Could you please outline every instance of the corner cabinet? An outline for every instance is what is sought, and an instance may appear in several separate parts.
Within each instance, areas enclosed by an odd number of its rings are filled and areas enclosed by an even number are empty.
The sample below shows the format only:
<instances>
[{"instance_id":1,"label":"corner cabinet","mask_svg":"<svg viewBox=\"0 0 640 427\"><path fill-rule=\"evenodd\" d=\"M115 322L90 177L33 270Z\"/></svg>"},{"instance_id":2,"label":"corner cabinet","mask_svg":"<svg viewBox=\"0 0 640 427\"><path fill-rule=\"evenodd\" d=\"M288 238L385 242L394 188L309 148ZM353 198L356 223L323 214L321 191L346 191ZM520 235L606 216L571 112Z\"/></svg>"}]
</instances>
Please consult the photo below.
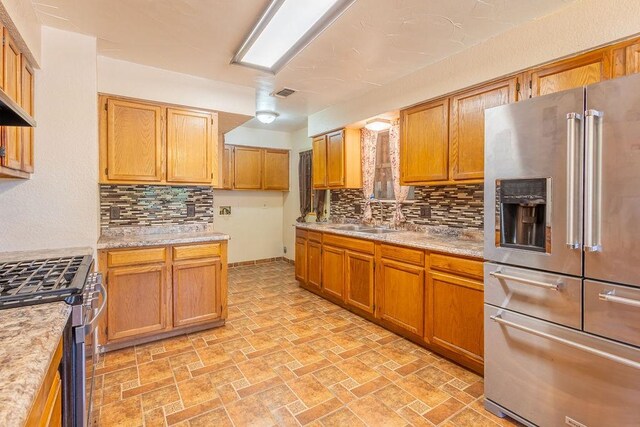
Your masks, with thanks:
<instances>
[{"instance_id":1,"label":"corner cabinet","mask_svg":"<svg viewBox=\"0 0 640 427\"><path fill-rule=\"evenodd\" d=\"M109 184L202 185L217 186L219 179L219 164L217 122L217 113L209 111L170 107L162 104L103 95L99 96L100 113L100 183Z\"/></svg>"},{"instance_id":2,"label":"corner cabinet","mask_svg":"<svg viewBox=\"0 0 640 427\"><path fill-rule=\"evenodd\" d=\"M104 250L99 251L99 267L106 279L106 285L109 296L106 309L107 313L100 326L101 342L110 350L196 330L222 325L226 316L227 271L226 254L226 242L187 245Z\"/></svg>"},{"instance_id":3,"label":"corner cabinet","mask_svg":"<svg viewBox=\"0 0 640 427\"><path fill-rule=\"evenodd\" d=\"M483 260L430 252L424 250L345 236L328 232L296 228L296 245L295 276L300 286L418 344L443 355L481 374L483 370L484 345L483 338Z\"/></svg>"},{"instance_id":4,"label":"corner cabinet","mask_svg":"<svg viewBox=\"0 0 640 427\"><path fill-rule=\"evenodd\" d=\"M225 145L223 152L223 168L221 189L236 190L258 190L289 191L290 154L289 150L249 146Z\"/></svg>"},{"instance_id":5,"label":"corner cabinet","mask_svg":"<svg viewBox=\"0 0 640 427\"><path fill-rule=\"evenodd\" d=\"M359 129L343 129L313 138L312 143L313 156L312 163L312 184L314 189L335 189L362 188L361 142Z\"/></svg>"}]
</instances>

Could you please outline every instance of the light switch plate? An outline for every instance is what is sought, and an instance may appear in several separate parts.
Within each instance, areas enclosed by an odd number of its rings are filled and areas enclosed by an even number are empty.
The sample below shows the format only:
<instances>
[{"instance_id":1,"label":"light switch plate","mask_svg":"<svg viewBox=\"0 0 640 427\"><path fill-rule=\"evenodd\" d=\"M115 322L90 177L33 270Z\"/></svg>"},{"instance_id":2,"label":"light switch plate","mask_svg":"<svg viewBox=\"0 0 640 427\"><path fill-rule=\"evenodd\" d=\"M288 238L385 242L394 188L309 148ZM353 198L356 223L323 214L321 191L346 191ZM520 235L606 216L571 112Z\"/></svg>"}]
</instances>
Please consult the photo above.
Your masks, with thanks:
<instances>
[{"instance_id":1,"label":"light switch plate","mask_svg":"<svg viewBox=\"0 0 640 427\"><path fill-rule=\"evenodd\" d=\"M186 205L187 209L187 213L186 216L189 217L195 217L195 204L193 203L187 203Z\"/></svg>"},{"instance_id":2,"label":"light switch plate","mask_svg":"<svg viewBox=\"0 0 640 427\"><path fill-rule=\"evenodd\" d=\"M231 214L231 206L220 206L219 209L219 215L222 216L230 216Z\"/></svg>"}]
</instances>

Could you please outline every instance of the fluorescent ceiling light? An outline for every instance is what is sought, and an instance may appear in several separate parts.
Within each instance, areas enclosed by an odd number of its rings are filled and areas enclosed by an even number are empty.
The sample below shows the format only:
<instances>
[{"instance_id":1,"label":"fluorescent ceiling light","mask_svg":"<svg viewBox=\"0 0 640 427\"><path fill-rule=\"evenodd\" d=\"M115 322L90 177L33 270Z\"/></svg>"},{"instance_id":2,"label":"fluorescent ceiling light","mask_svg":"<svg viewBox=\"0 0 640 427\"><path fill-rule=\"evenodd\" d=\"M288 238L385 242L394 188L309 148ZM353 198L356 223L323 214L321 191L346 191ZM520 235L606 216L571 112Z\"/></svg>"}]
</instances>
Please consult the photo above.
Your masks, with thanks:
<instances>
[{"instance_id":1,"label":"fluorescent ceiling light","mask_svg":"<svg viewBox=\"0 0 640 427\"><path fill-rule=\"evenodd\" d=\"M273 0L264 13L238 51L231 62L274 73L278 71L345 11L355 0Z\"/></svg>"},{"instance_id":2,"label":"fluorescent ceiling light","mask_svg":"<svg viewBox=\"0 0 640 427\"><path fill-rule=\"evenodd\" d=\"M269 124L273 122L279 115L278 113L271 111L261 110L263 111L256 111L256 118L261 122L265 124Z\"/></svg>"},{"instance_id":3,"label":"fluorescent ceiling light","mask_svg":"<svg viewBox=\"0 0 640 427\"><path fill-rule=\"evenodd\" d=\"M390 120L385 119L381 118L376 118L366 122L365 127L367 129L373 131L383 131L388 129L392 126Z\"/></svg>"}]
</instances>

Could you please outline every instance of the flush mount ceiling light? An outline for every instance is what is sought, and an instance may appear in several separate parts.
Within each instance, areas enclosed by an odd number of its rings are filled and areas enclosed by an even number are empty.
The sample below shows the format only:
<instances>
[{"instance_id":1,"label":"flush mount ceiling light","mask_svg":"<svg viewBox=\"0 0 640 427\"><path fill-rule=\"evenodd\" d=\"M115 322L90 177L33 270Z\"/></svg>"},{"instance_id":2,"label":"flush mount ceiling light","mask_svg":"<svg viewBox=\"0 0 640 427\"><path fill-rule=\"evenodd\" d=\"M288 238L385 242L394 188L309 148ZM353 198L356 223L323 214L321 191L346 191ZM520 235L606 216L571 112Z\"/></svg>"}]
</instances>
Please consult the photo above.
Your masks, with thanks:
<instances>
[{"instance_id":1,"label":"flush mount ceiling light","mask_svg":"<svg viewBox=\"0 0 640 427\"><path fill-rule=\"evenodd\" d=\"M381 118L376 118L366 122L365 127L367 129L373 131L383 131L388 129L392 126L390 120L385 119Z\"/></svg>"},{"instance_id":2,"label":"flush mount ceiling light","mask_svg":"<svg viewBox=\"0 0 640 427\"><path fill-rule=\"evenodd\" d=\"M315 0L311 1L289 0L272 0L267 8L239 49L231 62L273 73L278 71L344 12L355 0Z\"/></svg>"},{"instance_id":3,"label":"flush mount ceiling light","mask_svg":"<svg viewBox=\"0 0 640 427\"><path fill-rule=\"evenodd\" d=\"M261 122L265 124L269 124L273 122L279 115L279 114L273 111L269 111L264 110L260 111L256 111L256 118Z\"/></svg>"}]
</instances>

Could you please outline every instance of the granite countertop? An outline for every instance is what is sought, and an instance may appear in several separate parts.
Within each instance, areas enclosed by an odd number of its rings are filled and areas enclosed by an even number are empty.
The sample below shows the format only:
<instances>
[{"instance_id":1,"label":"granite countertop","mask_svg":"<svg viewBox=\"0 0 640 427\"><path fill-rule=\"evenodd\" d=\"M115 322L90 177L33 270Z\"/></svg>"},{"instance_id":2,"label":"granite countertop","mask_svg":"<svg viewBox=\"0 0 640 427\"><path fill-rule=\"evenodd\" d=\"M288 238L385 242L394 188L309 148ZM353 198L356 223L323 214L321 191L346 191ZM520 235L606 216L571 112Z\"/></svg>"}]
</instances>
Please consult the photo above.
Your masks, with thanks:
<instances>
[{"instance_id":1,"label":"granite countertop","mask_svg":"<svg viewBox=\"0 0 640 427\"><path fill-rule=\"evenodd\" d=\"M97 243L97 249L109 249L182 244L206 242L222 241L230 239L229 235L215 231L208 225L203 226L199 225L178 225L174 226L163 226L121 227L104 229Z\"/></svg>"},{"instance_id":2,"label":"granite countertop","mask_svg":"<svg viewBox=\"0 0 640 427\"><path fill-rule=\"evenodd\" d=\"M70 314L72 308L64 302L50 303L10 309L0 310L0 403L0 426L21 426L25 423L37 393L43 381Z\"/></svg>"},{"instance_id":3,"label":"granite countertop","mask_svg":"<svg viewBox=\"0 0 640 427\"><path fill-rule=\"evenodd\" d=\"M74 247L76 248L46 249L25 251L9 252L0 252L0 262L34 260L48 258L52 258L72 256L76 256L93 255L93 250L89 247Z\"/></svg>"},{"instance_id":4,"label":"granite countertop","mask_svg":"<svg viewBox=\"0 0 640 427\"><path fill-rule=\"evenodd\" d=\"M426 231L405 231L401 230L396 232L383 234L373 234L347 230L341 230L332 228L343 224L315 223L298 223L294 226L304 229L324 232L399 245L432 251L483 259L483 236L481 231L469 231L454 229L446 227L426 227Z\"/></svg>"}]
</instances>

